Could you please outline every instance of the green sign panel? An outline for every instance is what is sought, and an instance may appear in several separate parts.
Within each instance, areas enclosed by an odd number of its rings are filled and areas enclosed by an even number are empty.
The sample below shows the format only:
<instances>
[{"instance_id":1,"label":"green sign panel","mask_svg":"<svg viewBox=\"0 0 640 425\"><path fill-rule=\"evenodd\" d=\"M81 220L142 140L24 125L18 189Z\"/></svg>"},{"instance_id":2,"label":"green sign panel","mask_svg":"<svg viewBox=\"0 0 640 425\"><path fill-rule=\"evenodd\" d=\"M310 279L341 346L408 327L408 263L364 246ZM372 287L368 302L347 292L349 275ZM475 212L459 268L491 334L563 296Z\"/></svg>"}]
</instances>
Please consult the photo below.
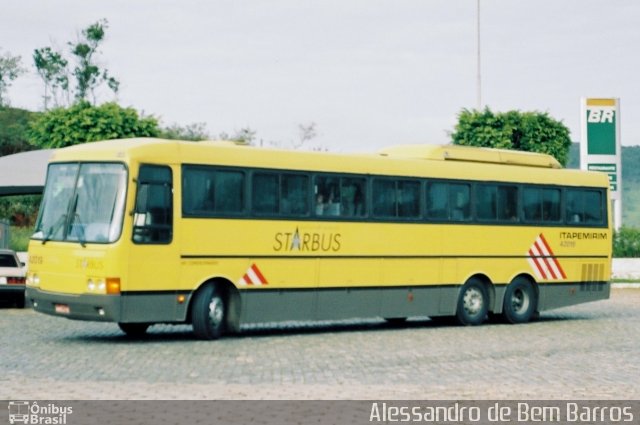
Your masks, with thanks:
<instances>
[{"instance_id":1,"label":"green sign panel","mask_svg":"<svg viewBox=\"0 0 640 425\"><path fill-rule=\"evenodd\" d=\"M595 171L604 172L608 174L610 185L610 191L617 191L617 164L588 164L588 171Z\"/></svg>"},{"instance_id":2,"label":"green sign panel","mask_svg":"<svg viewBox=\"0 0 640 425\"><path fill-rule=\"evenodd\" d=\"M586 110L587 128L588 154L593 155L616 155L616 118L614 109L604 108L594 108Z\"/></svg>"}]
</instances>

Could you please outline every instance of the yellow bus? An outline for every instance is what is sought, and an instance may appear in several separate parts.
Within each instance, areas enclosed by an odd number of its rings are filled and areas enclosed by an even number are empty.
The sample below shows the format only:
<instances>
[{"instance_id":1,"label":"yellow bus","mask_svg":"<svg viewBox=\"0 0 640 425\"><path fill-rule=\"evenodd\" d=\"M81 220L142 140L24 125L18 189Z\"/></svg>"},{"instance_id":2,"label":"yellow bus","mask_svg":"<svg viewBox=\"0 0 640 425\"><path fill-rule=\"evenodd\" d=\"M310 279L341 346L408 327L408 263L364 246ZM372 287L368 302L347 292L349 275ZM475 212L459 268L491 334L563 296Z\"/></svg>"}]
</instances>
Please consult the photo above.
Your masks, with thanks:
<instances>
[{"instance_id":1,"label":"yellow bus","mask_svg":"<svg viewBox=\"0 0 640 425\"><path fill-rule=\"evenodd\" d=\"M479 325L490 315L497 315L514 324L528 321L544 310L609 298L612 237L607 174L564 169L549 155L456 146L413 145L392 147L373 154L338 154L263 149L226 142L189 142L154 139L130 139L86 144L57 150L50 161L41 209L30 245L26 295L37 312L73 319L117 322L126 334L141 335L154 323L190 323L197 338L214 339L247 323L378 317L399 322L415 316L454 317L463 325Z\"/></svg>"}]
</instances>

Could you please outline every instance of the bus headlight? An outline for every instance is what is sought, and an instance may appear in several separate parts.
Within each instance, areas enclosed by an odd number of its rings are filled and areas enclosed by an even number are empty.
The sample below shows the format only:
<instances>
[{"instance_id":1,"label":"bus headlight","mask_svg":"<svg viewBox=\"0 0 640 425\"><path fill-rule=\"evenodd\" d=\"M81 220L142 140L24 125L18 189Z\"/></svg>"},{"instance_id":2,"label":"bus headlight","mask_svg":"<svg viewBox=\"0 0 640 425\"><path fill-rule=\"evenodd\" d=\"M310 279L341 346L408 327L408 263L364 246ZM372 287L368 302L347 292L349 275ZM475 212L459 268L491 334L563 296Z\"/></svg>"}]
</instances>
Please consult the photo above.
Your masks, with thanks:
<instances>
[{"instance_id":1,"label":"bus headlight","mask_svg":"<svg viewBox=\"0 0 640 425\"><path fill-rule=\"evenodd\" d=\"M91 293L104 294L120 294L120 278L110 277L104 278L90 277L87 281L87 291Z\"/></svg>"},{"instance_id":2,"label":"bus headlight","mask_svg":"<svg viewBox=\"0 0 640 425\"><path fill-rule=\"evenodd\" d=\"M26 280L26 284L29 286L39 286L40 284L40 279L38 275L34 273L28 273L27 276Z\"/></svg>"}]
</instances>

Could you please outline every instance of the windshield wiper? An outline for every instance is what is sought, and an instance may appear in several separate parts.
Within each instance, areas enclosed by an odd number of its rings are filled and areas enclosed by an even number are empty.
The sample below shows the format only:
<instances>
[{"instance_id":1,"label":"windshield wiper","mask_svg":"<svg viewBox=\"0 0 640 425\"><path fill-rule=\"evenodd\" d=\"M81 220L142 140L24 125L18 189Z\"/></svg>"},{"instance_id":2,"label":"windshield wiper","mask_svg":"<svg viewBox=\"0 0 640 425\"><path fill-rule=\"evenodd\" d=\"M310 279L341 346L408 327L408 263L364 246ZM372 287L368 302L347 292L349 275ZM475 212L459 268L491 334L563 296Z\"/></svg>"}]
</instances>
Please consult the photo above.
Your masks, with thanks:
<instances>
[{"instance_id":1,"label":"windshield wiper","mask_svg":"<svg viewBox=\"0 0 640 425\"><path fill-rule=\"evenodd\" d=\"M67 215L66 213L61 215L58 219L49 229L49 230L42 240L43 245L50 240L51 240L52 236L62 227L67 220Z\"/></svg>"},{"instance_id":2,"label":"windshield wiper","mask_svg":"<svg viewBox=\"0 0 640 425\"><path fill-rule=\"evenodd\" d=\"M80 215L76 212L75 211L71 224L72 228L76 222L78 226L76 231L75 227L73 231L77 233L77 237L79 242L82 247L86 247L86 237L84 224L81 219Z\"/></svg>"}]
</instances>

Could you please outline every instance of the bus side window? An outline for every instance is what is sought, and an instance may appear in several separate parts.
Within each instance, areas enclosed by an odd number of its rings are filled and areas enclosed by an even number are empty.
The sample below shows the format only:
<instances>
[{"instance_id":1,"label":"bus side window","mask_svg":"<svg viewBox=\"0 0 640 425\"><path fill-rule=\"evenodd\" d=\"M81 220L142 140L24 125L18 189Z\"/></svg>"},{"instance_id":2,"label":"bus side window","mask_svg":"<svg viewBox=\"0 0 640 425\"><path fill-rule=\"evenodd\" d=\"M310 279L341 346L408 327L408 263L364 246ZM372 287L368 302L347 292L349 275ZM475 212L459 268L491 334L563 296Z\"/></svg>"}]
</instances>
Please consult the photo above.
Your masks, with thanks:
<instances>
[{"instance_id":1,"label":"bus side window","mask_svg":"<svg viewBox=\"0 0 640 425\"><path fill-rule=\"evenodd\" d=\"M335 177L318 176L315 181L316 183L314 187L314 207L315 215L320 216L337 216L341 214L341 206L340 202L341 196L339 179Z\"/></svg>"},{"instance_id":2,"label":"bus side window","mask_svg":"<svg viewBox=\"0 0 640 425\"><path fill-rule=\"evenodd\" d=\"M497 219L506 222L513 222L518 221L518 188L514 186L498 186L497 193Z\"/></svg>"},{"instance_id":3,"label":"bus side window","mask_svg":"<svg viewBox=\"0 0 640 425\"><path fill-rule=\"evenodd\" d=\"M362 178L341 178L341 211L343 216L350 217L361 217L365 215L365 188L366 180Z\"/></svg>"},{"instance_id":4,"label":"bus side window","mask_svg":"<svg viewBox=\"0 0 640 425\"><path fill-rule=\"evenodd\" d=\"M279 211L279 176L274 173L257 173L253 175L252 184L252 212L258 214L277 214Z\"/></svg>"},{"instance_id":5,"label":"bus side window","mask_svg":"<svg viewBox=\"0 0 640 425\"><path fill-rule=\"evenodd\" d=\"M136 205L134 213L133 232L133 242L143 244L170 243L172 239L172 224L173 220L172 197L172 173L170 167L162 166L141 165L137 182Z\"/></svg>"},{"instance_id":6,"label":"bus side window","mask_svg":"<svg viewBox=\"0 0 640 425\"><path fill-rule=\"evenodd\" d=\"M308 198L309 184L309 180L308 176L302 175L285 174L281 176L281 205L280 212L284 215L308 215L309 211Z\"/></svg>"},{"instance_id":7,"label":"bus side window","mask_svg":"<svg viewBox=\"0 0 640 425\"><path fill-rule=\"evenodd\" d=\"M372 188L373 204L373 216L389 218L396 216L396 185L394 180L386 179L374 179Z\"/></svg>"},{"instance_id":8,"label":"bus side window","mask_svg":"<svg viewBox=\"0 0 640 425\"><path fill-rule=\"evenodd\" d=\"M470 208L470 186L467 184L451 183L449 186L451 203L452 209L450 218L454 221L465 221L471 219Z\"/></svg>"},{"instance_id":9,"label":"bus side window","mask_svg":"<svg viewBox=\"0 0 640 425\"><path fill-rule=\"evenodd\" d=\"M449 202L448 187L447 183L432 182L427 184L426 192L428 219L445 220L449 218Z\"/></svg>"},{"instance_id":10,"label":"bus side window","mask_svg":"<svg viewBox=\"0 0 640 425\"><path fill-rule=\"evenodd\" d=\"M578 224L579 223L590 225L597 225L604 224L604 206L602 192L598 190L582 189L567 189L567 201L566 220L570 223Z\"/></svg>"},{"instance_id":11,"label":"bus side window","mask_svg":"<svg viewBox=\"0 0 640 425\"><path fill-rule=\"evenodd\" d=\"M583 200L581 196L581 190L569 189L567 190L566 213L566 218L567 222L572 223L578 223L583 222Z\"/></svg>"},{"instance_id":12,"label":"bus side window","mask_svg":"<svg viewBox=\"0 0 640 425\"><path fill-rule=\"evenodd\" d=\"M584 203L585 207L584 210L585 222L588 224L604 224L603 203L603 199L602 192L595 190L583 190Z\"/></svg>"},{"instance_id":13,"label":"bus side window","mask_svg":"<svg viewBox=\"0 0 640 425\"><path fill-rule=\"evenodd\" d=\"M405 218L418 218L420 215L420 183L416 181L397 181L398 216Z\"/></svg>"}]
</instances>

